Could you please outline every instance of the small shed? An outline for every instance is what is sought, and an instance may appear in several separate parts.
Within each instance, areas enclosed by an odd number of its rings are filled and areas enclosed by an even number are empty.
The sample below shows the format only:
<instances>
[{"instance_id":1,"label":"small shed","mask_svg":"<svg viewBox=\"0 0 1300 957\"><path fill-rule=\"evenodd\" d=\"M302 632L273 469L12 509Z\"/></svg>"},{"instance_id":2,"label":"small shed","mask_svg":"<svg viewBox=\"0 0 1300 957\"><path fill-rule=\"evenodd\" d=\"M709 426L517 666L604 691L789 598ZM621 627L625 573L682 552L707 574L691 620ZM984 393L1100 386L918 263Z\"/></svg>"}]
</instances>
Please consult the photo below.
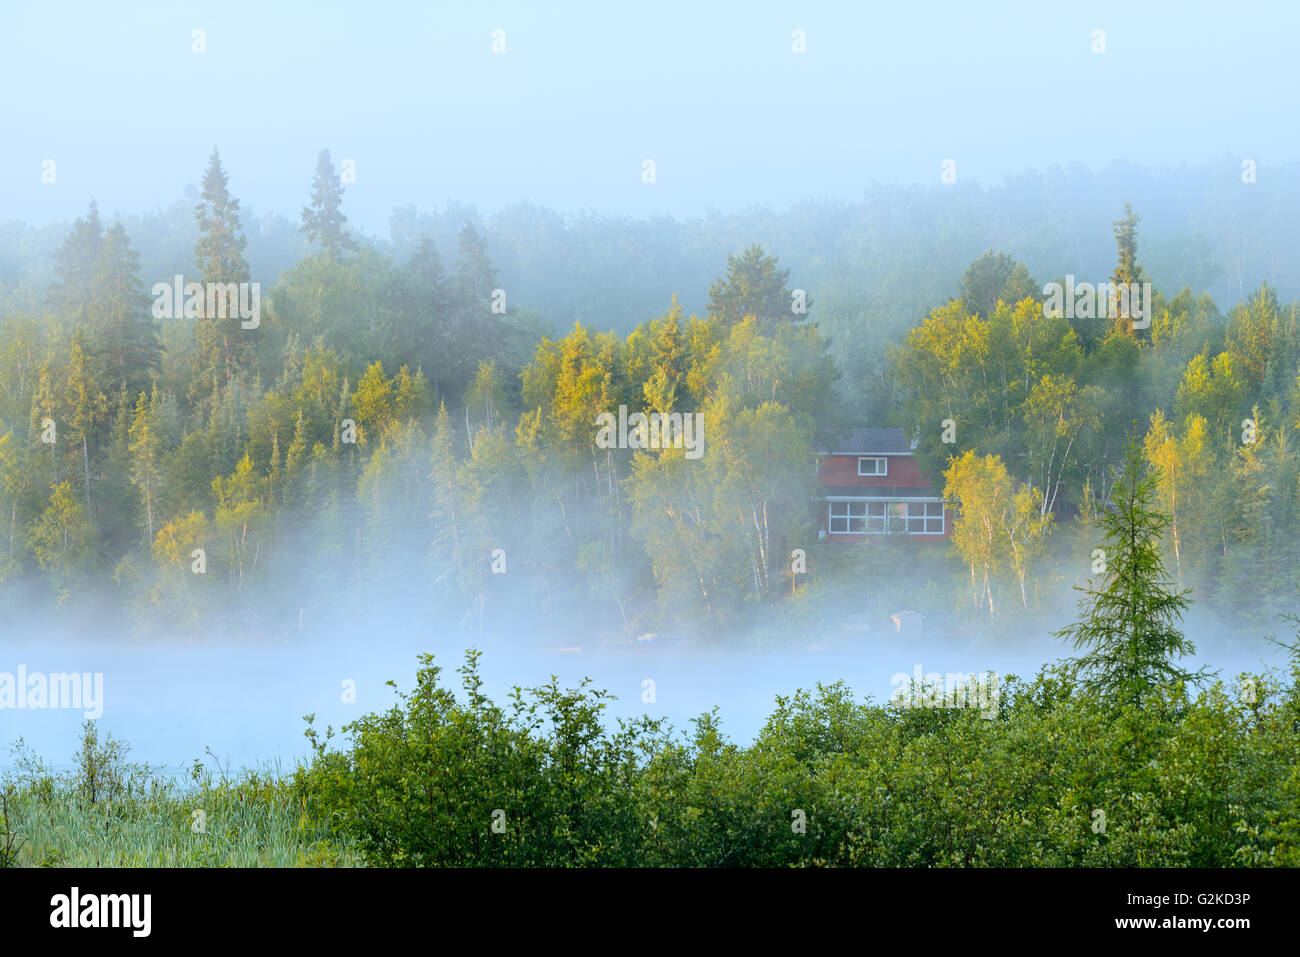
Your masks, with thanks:
<instances>
[{"instance_id":1,"label":"small shed","mask_svg":"<svg viewBox=\"0 0 1300 957\"><path fill-rule=\"evenodd\" d=\"M926 616L912 610L905 609L894 613L891 617L896 633L908 637L922 637L924 633L924 625Z\"/></svg>"}]
</instances>

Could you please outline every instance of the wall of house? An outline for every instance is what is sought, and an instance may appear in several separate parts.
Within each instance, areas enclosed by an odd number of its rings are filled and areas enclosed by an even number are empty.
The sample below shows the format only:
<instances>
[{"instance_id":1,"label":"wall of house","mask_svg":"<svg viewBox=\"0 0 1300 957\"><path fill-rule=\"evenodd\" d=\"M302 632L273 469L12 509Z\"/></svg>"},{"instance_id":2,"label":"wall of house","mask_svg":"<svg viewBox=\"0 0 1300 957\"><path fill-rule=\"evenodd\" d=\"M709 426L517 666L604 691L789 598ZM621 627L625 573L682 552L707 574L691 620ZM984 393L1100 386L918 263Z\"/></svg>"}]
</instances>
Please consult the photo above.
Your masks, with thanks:
<instances>
[{"instance_id":1,"label":"wall of house","mask_svg":"<svg viewBox=\"0 0 1300 957\"><path fill-rule=\"evenodd\" d=\"M921 473L914 458L909 455L888 455L887 476L858 476L857 471L858 456L826 456L822 460L819 472L820 483L825 487L860 486L895 486L908 487L931 486L929 478Z\"/></svg>"}]
</instances>

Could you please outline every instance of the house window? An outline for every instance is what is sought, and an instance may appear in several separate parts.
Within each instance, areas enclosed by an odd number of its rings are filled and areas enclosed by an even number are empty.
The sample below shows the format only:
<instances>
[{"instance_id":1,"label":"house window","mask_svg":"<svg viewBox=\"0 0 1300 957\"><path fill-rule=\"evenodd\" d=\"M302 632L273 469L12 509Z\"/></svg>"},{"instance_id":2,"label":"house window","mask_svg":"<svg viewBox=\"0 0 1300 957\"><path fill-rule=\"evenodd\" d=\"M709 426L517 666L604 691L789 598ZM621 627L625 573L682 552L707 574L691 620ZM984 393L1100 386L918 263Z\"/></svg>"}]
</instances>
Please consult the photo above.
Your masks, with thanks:
<instances>
[{"instance_id":1,"label":"house window","mask_svg":"<svg viewBox=\"0 0 1300 957\"><path fill-rule=\"evenodd\" d=\"M863 533L866 529L867 509L868 503L863 502L837 501L829 503L829 532L833 534Z\"/></svg>"},{"instance_id":2,"label":"house window","mask_svg":"<svg viewBox=\"0 0 1300 957\"><path fill-rule=\"evenodd\" d=\"M887 459L884 457L858 457L858 476L883 476L887 475Z\"/></svg>"},{"instance_id":3,"label":"house window","mask_svg":"<svg viewBox=\"0 0 1300 957\"><path fill-rule=\"evenodd\" d=\"M944 534L944 506L942 502L911 502L906 504L907 511L904 520L904 529L910 534Z\"/></svg>"},{"instance_id":4,"label":"house window","mask_svg":"<svg viewBox=\"0 0 1300 957\"><path fill-rule=\"evenodd\" d=\"M832 501L828 503L828 531L833 534L943 534L945 520L943 502Z\"/></svg>"}]
</instances>

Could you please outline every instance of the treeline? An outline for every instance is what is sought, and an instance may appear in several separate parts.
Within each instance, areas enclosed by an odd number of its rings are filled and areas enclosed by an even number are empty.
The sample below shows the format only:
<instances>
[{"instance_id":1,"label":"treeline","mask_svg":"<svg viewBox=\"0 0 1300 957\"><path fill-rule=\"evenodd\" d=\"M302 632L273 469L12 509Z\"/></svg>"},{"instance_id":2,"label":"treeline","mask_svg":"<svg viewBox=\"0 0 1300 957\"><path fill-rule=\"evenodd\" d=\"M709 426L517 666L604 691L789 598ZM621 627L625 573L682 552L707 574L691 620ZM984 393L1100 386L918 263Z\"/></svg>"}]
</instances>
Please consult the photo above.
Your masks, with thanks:
<instances>
[{"instance_id":1,"label":"treeline","mask_svg":"<svg viewBox=\"0 0 1300 957\"><path fill-rule=\"evenodd\" d=\"M1106 272L1112 259L1106 223L1127 199L1136 199L1146 224L1145 259L1163 288L1208 292L1220 303L1236 302L1266 279L1286 301L1300 294L1290 226L1300 212L1300 191L1293 167L1260 167L1257 183L1243 184L1239 158L1170 171L1115 165L1095 173L1080 166L1025 173L994 187L963 183L926 189L870 185L858 201L810 200L781 211L760 207L684 220L661 217L644 219L587 212L568 214L522 202L489 213L452 200L438 210L394 209L383 235L366 235L364 244L404 264L428 237L450 261L466 222L488 242L500 281L513 302L530 306L560 331L575 320L625 334L664 307L675 291L688 312L705 312L708 287L729 254L757 241L774 252L820 300L818 318L826 335L837 343L837 358L855 386L843 399L864 402L866 381L880 375L877 353L955 291L965 266L990 247L1006 252L1040 277ZM39 314L53 273L52 256L67 228L9 222L0 223L0 312ZM193 213L202 185L197 179L182 197L163 210L124 215L122 221L140 255L145 277L165 277L188 270L199 231ZM267 210L244 210L248 259L255 274L268 288L313 249L296 220ZM881 406L863 404L854 414L875 419Z\"/></svg>"},{"instance_id":2,"label":"treeline","mask_svg":"<svg viewBox=\"0 0 1300 957\"><path fill-rule=\"evenodd\" d=\"M71 608L116 609L142 631L271 634L400 606L409 620L446 620L473 629L564 631L580 620L591 633L628 637L650 629L715 634L751 629L778 639L834 622L840 609L882 612L921 602L937 622L959 630L1049 613L1064 585L1099 573L1094 541L1128 432L1142 442L1171 522L1166 538L1178 581L1196 585L1198 600L1271 626L1295 593L1300 464L1293 453L1300 352L1295 313L1266 285L1223 316L1209 296L1155 294L1148 327L1045 309L1039 281L1006 253L986 253L967 268L960 294L862 365L853 343L878 335L862 322L835 334L823 297L755 244L729 255L700 318L671 296L663 313L622 334L579 322L564 336L543 335L540 316L514 300L473 223L461 225L450 269L428 234L399 263L348 228L341 183L324 151L298 229L311 250L264 292L260 317L160 310L154 282L170 290L174 275L145 276L122 224L104 225L94 204L58 248L44 310L0 319L0 588ZM904 425L953 508L957 563L895 535L849 548L817 542L815 448L852 425ZM224 287L255 283L239 206L215 149L196 198L193 281ZM704 454L598 445L597 416L627 412L700 415ZM1115 227L1112 281L1147 282L1131 209ZM807 553L807 573L791 562L795 548Z\"/></svg>"}]
</instances>

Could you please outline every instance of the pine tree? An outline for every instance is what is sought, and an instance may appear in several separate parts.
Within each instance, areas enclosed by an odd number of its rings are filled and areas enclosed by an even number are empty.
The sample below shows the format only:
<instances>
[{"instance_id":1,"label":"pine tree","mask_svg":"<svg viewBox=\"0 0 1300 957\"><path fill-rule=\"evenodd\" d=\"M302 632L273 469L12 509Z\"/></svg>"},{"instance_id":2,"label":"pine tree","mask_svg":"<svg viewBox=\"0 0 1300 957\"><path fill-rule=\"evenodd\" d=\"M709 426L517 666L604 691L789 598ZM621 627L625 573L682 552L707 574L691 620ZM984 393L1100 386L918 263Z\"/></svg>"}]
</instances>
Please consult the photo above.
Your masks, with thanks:
<instances>
[{"instance_id":1,"label":"pine tree","mask_svg":"<svg viewBox=\"0 0 1300 957\"><path fill-rule=\"evenodd\" d=\"M201 235L195 246L196 263L202 274L205 282L237 282L246 280L249 269L243 254L247 241L243 235L239 214L240 202L229 194L227 175L222 167L218 150L214 147L202 181L203 185L200 202L195 209Z\"/></svg>"},{"instance_id":2,"label":"pine tree","mask_svg":"<svg viewBox=\"0 0 1300 957\"><path fill-rule=\"evenodd\" d=\"M1117 262L1111 278L1112 286L1111 296L1118 298L1118 289L1125 284L1130 290L1130 297L1134 287L1145 280L1141 266L1137 261L1137 227L1140 217L1133 211L1130 203L1125 202L1125 216L1113 224L1117 248ZM1124 310L1116 308L1114 331L1130 337L1136 336L1131 316L1122 314ZM1148 313L1151 309L1151 303L1143 301L1142 306Z\"/></svg>"},{"instance_id":3,"label":"pine tree","mask_svg":"<svg viewBox=\"0 0 1300 957\"><path fill-rule=\"evenodd\" d=\"M108 356L114 385L133 393L145 386L161 364L161 349L157 328L153 321L139 278L139 258L121 224L116 222L106 233L95 270L93 307L98 351Z\"/></svg>"},{"instance_id":4,"label":"pine tree","mask_svg":"<svg viewBox=\"0 0 1300 957\"><path fill-rule=\"evenodd\" d=\"M432 237L426 235L421 238L420 242L408 263L407 267L422 284L425 289L432 292L441 290L445 280L445 272L440 254Z\"/></svg>"},{"instance_id":5,"label":"pine tree","mask_svg":"<svg viewBox=\"0 0 1300 957\"><path fill-rule=\"evenodd\" d=\"M1192 673L1175 664L1175 658L1194 653L1194 644L1177 627L1190 602L1190 589L1176 590L1166 571L1160 543L1171 518L1156 506L1157 471L1143 468L1141 448L1131 439L1122 469L1112 490L1112 507L1097 515L1097 523L1106 534L1103 544L1105 571L1101 582L1082 590L1080 620L1056 633L1086 653L1070 663L1085 685L1121 705L1139 703L1161 687L1176 682L1197 682L1208 676L1204 670Z\"/></svg>"},{"instance_id":6,"label":"pine tree","mask_svg":"<svg viewBox=\"0 0 1300 957\"><path fill-rule=\"evenodd\" d=\"M452 313L449 290L441 257L433 239L427 235L422 237L407 266L412 285L411 310L419 320L414 323L412 345L420 367L430 370L435 390L447 376L451 364Z\"/></svg>"},{"instance_id":7,"label":"pine tree","mask_svg":"<svg viewBox=\"0 0 1300 957\"><path fill-rule=\"evenodd\" d=\"M1140 282L1144 279L1141 267L1137 261L1137 251L1136 228L1141 218L1132 210L1131 203L1125 202L1125 216L1114 223L1114 233L1117 244L1117 264L1111 279L1114 284Z\"/></svg>"},{"instance_id":8,"label":"pine tree","mask_svg":"<svg viewBox=\"0 0 1300 957\"><path fill-rule=\"evenodd\" d=\"M747 247L739 258L728 254L726 275L710 287L710 314L728 326L740 321L744 317L752 315L764 322L781 318L801 319L805 316L793 312L793 295L785 286L790 271L778 269L776 259L766 254L759 244ZM811 299L805 299L805 308L811 307Z\"/></svg>"},{"instance_id":9,"label":"pine tree","mask_svg":"<svg viewBox=\"0 0 1300 957\"><path fill-rule=\"evenodd\" d=\"M487 241L471 223L466 223L459 234L456 271L449 284L453 305L449 319L439 386L446 394L461 394L472 380L480 361L501 356L505 350L510 328L499 314L493 313L490 299L497 282L496 273L487 254Z\"/></svg>"},{"instance_id":10,"label":"pine tree","mask_svg":"<svg viewBox=\"0 0 1300 957\"><path fill-rule=\"evenodd\" d=\"M57 277L49 298L50 304L54 310L71 318L79 318L90 302L94 288L95 274L104 240L103 229L96 202L92 197L87 215L76 220L72 231L54 252L54 271Z\"/></svg>"},{"instance_id":11,"label":"pine tree","mask_svg":"<svg viewBox=\"0 0 1300 957\"><path fill-rule=\"evenodd\" d=\"M347 217L340 211L343 189L340 179L333 166L328 148L319 153L313 185L311 204L303 208L301 232L306 233L309 241L319 243L330 257L338 259L344 250L355 249L355 243L346 231Z\"/></svg>"},{"instance_id":12,"label":"pine tree","mask_svg":"<svg viewBox=\"0 0 1300 957\"><path fill-rule=\"evenodd\" d=\"M496 273L487 254L487 241L470 222L466 222L458 236L458 253L455 278L457 291L463 305L472 307L482 304L489 298L496 283Z\"/></svg>"},{"instance_id":13,"label":"pine tree","mask_svg":"<svg viewBox=\"0 0 1300 957\"><path fill-rule=\"evenodd\" d=\"M239 201L230 195L227 176L221 164L218 150L214 147L203 180L201 199L196 208L196 217L201 233L195 247L196 263L206 283L238 283L248 281L249 268L243 254L248 240L243 236L239 215ZM225 316L205 316L199 327L199 336L207 367L206 376L216 375L218 381L229 381L247 361L251 352L242 334L239 314Z\"/></svg>"}]
</instances>

